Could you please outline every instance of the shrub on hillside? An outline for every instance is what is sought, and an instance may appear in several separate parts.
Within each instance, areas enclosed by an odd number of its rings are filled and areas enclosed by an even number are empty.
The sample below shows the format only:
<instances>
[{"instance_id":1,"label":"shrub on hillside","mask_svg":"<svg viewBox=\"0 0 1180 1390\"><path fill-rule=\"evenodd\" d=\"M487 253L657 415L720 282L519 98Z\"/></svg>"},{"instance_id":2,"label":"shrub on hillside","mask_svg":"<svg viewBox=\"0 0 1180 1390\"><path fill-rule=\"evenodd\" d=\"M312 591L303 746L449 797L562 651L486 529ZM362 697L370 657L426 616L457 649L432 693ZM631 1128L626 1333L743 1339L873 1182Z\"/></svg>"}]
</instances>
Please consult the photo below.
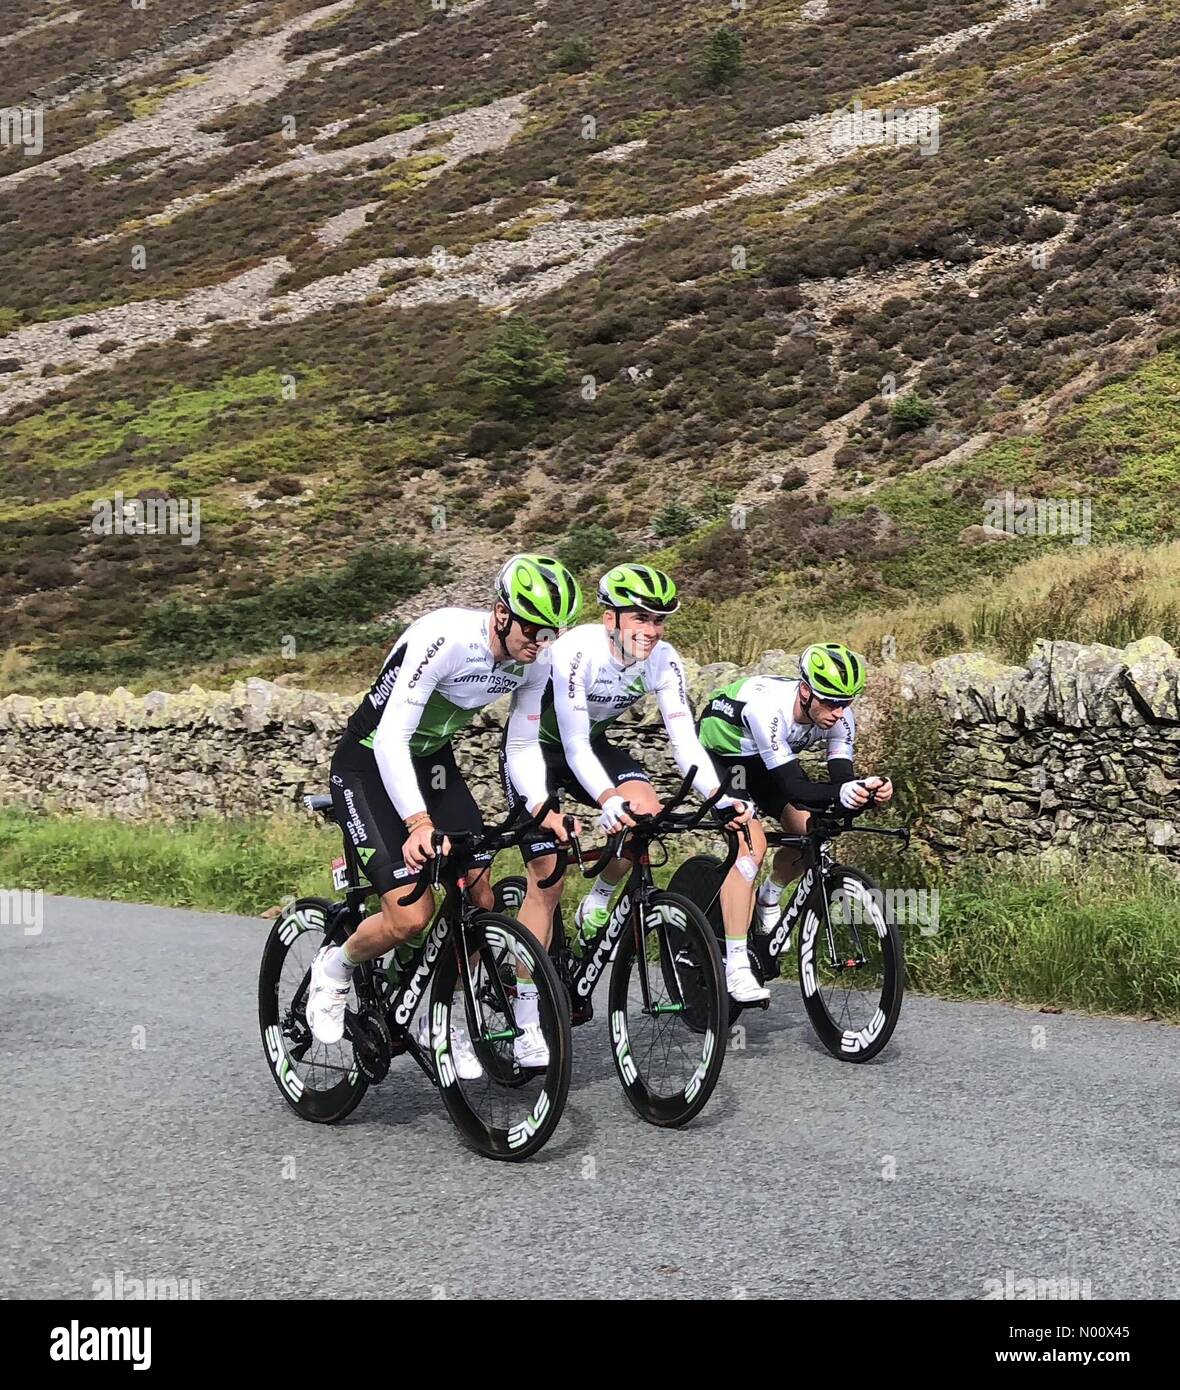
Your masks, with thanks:
<instances>
[{"instance_id":1,"label":"shrub on hillside","mask_svg":"<svg viewBox=\"0 0 1180 1390\"><path fill-rule=\"evenodd\" d=\"M580 528L558 547L558 558L572 570L579 572L603 565L615 555L618 545L618 539L614 532L599 524L593 523Z\"/></svg>"},{"instance_id":2,"label":"shrub on hillside","mask_svg":"<svg viewBox=\"0 0 1180 1390\"><path fill-rule=\"evenodd\" d=\"M499 331L466 376L501 417L510 420L529 419L551 404L555 391L566 381L567 361L565 355L550 348L545 329L526 319L513 316Z\"/></svg>"},{"instance_id":3,"label":"shrub on hillside","mask_svg":"<svg viewBox=\"0 0 1180 1390\"><path fill-rule=\"evenodd\" d=\"M656 515L653 520L653 529L656 536L662 539L669 538L685 534L692 530L696 523L696 518L688 508L674 500L665 505Z\"/></svg>"},{"instance_id":4,"label":"shrub on hillside","mask_svg":"<svg viewBox=\"0 0 1180 1390\"><path fill-rule=\"evenodd\" d=\"M578 73L588 70L592 65L593 60L587 41L580 35L573 35L563 41L557 52L556 64L559 69L568 73Z\"/></svg>"},{"instance_id":5,"label":"shrub on hillside","mask_svg":"<svg viewBox=\"0 0 1180 1390\"><path fill-rule=\"evenodd\" d=\"M727 26L721 26L711 35L702 66L702 77L708 87L716 89L729 84L737 77L742 65L742 43L739 35Z\"/></svg>"},{"instance_id":6,"label":"shrub on hillside","mask_svg":"<svg viewBox=\"0 0 1180 1390\"><path fill-rule=\"evenodd\" d=\"M903 433L925 428L933 421L935 414L934 407L927 401L911 392L897 398L890 409L890 417L896 432Z\"/></svg>"}]
</instances>

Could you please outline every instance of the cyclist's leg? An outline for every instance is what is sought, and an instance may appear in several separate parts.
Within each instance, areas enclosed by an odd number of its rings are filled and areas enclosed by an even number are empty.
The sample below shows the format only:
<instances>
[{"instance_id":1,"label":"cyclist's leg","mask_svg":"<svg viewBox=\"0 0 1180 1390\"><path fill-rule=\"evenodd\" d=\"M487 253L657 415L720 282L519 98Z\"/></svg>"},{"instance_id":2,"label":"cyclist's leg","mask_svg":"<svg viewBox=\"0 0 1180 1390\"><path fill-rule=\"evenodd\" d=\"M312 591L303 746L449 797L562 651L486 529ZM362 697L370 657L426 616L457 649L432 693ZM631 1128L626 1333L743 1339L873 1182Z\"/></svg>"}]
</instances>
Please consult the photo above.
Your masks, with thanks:
<instances>
[{"instance_id":1,"label":"cyclist's leg","mask_svg":"<svg viewBox=\"0 0 1180 1390\"><path fill-rule=\"evenodd\" d=\"M564 877L542 889L541 883L552 876L557 866L557 841L549 831L539 827L520 847L527 874L527 885L525 897L516 917L545 949L549 949L554 913L561 899ZM525 802L508 773L505 744L502 740L500 752L500 775L508 811L514 817L525 810ZM551 794L556 784L555 759L546 746L542 746L549 772L548 789ZM556 749L556 761L561 762L560 750Z\"/></svg>"},{"instance_id":2,"label":"cyclist's leg","mask_svg":"<svg viewBox=\"0 0 1180 1390\"><path fill-rule=\"evenodd\" d=\"M331 766L330 786L337 820L354 849L355 857L381 899L381 910L365 919L345 943L323 946L313 961L305 1014L316 1041L331 1045L343 1037L348 996L355 967L388 952L429 924L433 902L430 894L405 908L397 901L411 885L414 875L401 861L400 848L405 838L405 827L389 800L371 754L350 744L346 735L337 749Z\"/></svg>"},{"instance_id":3,"label":"cyclist's leg","mask_svg":"<svg viewBox=\"0 0 1180 1390\"><path fill-rule=\"evenodd\" d=\"M628 750L615 747L603 735L592 745L605 771L612 777L618 794L629 805L631 812L642 815L656 815L663 807L646 771ZM599 876L595 888L601 893L600 885L615 885L624 878L629 871L630 852L625 844L623 856L612 861Z\"/></svg>"},{"instance_id":4,"label":"cyclist's leg","mask_svg":"<svg viewBox=\"0 0 1180 1390\"><path fill-rule=\"evenodd\" d=\"M755 882L767 849L764 829L758 818L748 824L751 844L748 849L743 840L739 843L738 856L721 887L720 897L725 931L725 966L727 987L731 996L740 1003L751 1004L768 999L768 991L758 983L749 963L747 939L749 926L754 913ZM762 815L766 799L765 770L760 758L729 758L712 753L719 780L732 772L729 794L753 803Z\"/></svg>"},{"instance_id":5,"label":"cyclist's leg","mask_svg":"<svg viewBox=\"0 0 1180 1390\"><path fill-rule=\"evenodd\" d=\"M455 761L453 747L449 743L430 755L414 760L419 780L434 824L443 831L467 831L479 835L485 830L483 817L467 784ZM475 857L467 879L468 891L475 905L484 910L492 910L494 903L489 871L493 856L489 853ZM429 784L429 794L424 788Z\"/></svg>"},{"instance_id":6,"label":"cyclist's leg","mask_svg":"<svg viewBox=\"0 0 1180 1390\"><path fill-rule=\"evenodd\" d=\"M765 834L760 820L756 818L748 826L752 846L747 848L743 838L739 844L738 857L722 885L720 896L726 939L744 943L753 912L756 879L766 852ZM729 793L736 798L758 803L750 759L728 757L711 751L711 756L718 780L723 781L732 774Z\"/></svg>"},{"instance_id":7,"label":"cyclist's leg","mask_svg":"<svg viewBox=\"0 0 1180 1390\"><path fill-rule=\"evenodd\" d=\"M801 873L803 865L802 851L792 846L783 846L776 851L771 864L771 872L763 882L758 892L757 909L760 931L771 931L780 916L779 904L785 890ZM776 818L785 832L794 835L805 834L811 817L809 812L795 806L785 805L777 808Z\"/></svg>"},{"instance_id":8,"label":"cyclist's leg","mask_svg":"<svg viewBox=\"0 0 1180 1390\"><path fill-rule=\"evenodd\" d=\"M421 931L429 922L433 913L433 897L428 894L406 908L397 901L411 889L416 875L403 863L400 850L408 832L392 804L382 782L375 760L365 752L354 754L342 746L333 760L330 784L337 820L351 841L364 873L380 896L382 910L366 918L346 943L345 960L351 966L379 957Z\"/></svg>"}]
</instances>

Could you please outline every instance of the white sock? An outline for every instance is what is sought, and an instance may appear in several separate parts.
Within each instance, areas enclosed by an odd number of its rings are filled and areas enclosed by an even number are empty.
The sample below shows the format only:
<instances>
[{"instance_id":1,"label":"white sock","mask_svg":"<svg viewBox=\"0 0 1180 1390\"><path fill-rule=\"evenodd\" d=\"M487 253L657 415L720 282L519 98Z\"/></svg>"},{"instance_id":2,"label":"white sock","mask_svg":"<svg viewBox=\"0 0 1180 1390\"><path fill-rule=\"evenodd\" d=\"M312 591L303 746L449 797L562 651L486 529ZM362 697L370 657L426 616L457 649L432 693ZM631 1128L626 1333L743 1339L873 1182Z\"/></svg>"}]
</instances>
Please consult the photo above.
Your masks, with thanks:
<instances>
[{"instance_id":1,"label":"white sock","mask_svg":"<svg viewBox=\"0 0 1180 1390\"><path fill-rule=\"evenodd\" d=\"M517 1025L523 1029L532 1024L539 1023L538 992L534 981L525 981L517 979L517 1004L514 1012Z\"/></svg>"},{"instance_id":2,"label":"white sock","mask_svg":"<svg viewBox=\"0 0 1180 1390\"><path fill-rule=\"evenodd\" d=\"M351 980L355 965L347 959L343 947L339 946L329 947L324 957L324 971L332 979L340 983L344 983Z\"/></svg>"},{"instance_id":3,"label":"white sock","mask_svg":"<svg viewBox=\"0 0 1180 1390\"><path fill-rule=\"evenodd\" d=\"M587 897L585 911L591 911L596 909L609 910L610 902L617 884L609 882L601 875L596 878Z\"/></svg>"},{"instance_id":4,"label":"white sock","mask_svg":"<svg viewBox=\"0 0 1180 1390\"><path fill-rule=\"evenodd\" d=\"M779 915L779 901L785 885L777 883L775 879L771 876L763 882L759 889L757 897L757 914L760 924L764 927L776 921Z\"/></svg>"},{"instance_id":5,"label":"white sock","mask_svg":"<svg viewBox=\"0 0 1180 1390\"><path fill-rule=\"evenodd\" d=\"M740 966L748 965L747 943L745 938L734 938L726 937L726 971L732 970Z\"/></svg>"}]
</instances>

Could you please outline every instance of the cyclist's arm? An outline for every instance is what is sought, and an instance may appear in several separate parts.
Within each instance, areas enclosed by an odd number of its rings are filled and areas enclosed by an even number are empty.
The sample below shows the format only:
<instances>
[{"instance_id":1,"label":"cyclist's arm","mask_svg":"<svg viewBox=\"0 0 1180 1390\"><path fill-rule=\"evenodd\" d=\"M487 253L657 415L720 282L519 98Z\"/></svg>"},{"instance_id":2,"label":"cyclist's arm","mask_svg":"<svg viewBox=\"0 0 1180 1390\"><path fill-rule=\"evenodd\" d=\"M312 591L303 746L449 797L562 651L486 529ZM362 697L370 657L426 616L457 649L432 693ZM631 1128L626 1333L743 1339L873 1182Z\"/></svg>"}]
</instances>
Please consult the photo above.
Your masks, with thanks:
<instances>
[{"instance_id":1,"label":"cyclist's arm","mask_svg":"<svg viewBox=\"0 0 1180 1390\"><path fill-rule=\"evenodd\" d=\"M698 795L705 800L717 790L718 781L712 760L700 741L688 700L685 674L678 654L669 648L665 653L655 692L675 762L682 777L693 767L697 769L693 785ZM668 644L661 643L658 652Z\"/></svg>"},{"instance_id":2,"label":"cyclist's arm","mask_svg":"<svg viewBox=\"0 0 1180 1390\"><path fill-rule=\"evenodd\" d=\"M565 757L575 776L591 797L600 804L605 796L614 790L614 783L591 748L586 682L589 653L584 647L572 646L563 652L560 640L554 647L552 662L553 700Z\"/></svg>"},{"instance_id":3,"label":"cyclist's arm","mask_svg":"<svg viewBox=\"0 0 1180 1390\"><path fill-rule=\"evenodd\" d=\"M845 783L856 779L853 763L856 724L853 712L849 707L829 732L827 738L827 765L829 780L838 790Z\"/></svg>"},{"instance_id":4,"label":"cyclist's arm","mask_svg":"<svg viewBox=\"0 0 1180 1390\"><path fill-rule=\"evenodd\" d=\"M748 701L744 711L745 723L768 770L776 793L786 803L816 810L828 809L839 805L839 785L832 782L815 782L805 772L796 755L781 735L784 716L780 710L763 708L753 701Z\"/></svg>"},{"instance_id":5,"label":"cyclist's arm","mask_svg":"<svg viewBox=\"0 0 1180 1390\"><path fill-rule=\"evenodd\" d=\"M374 736L373 749L381 778L392 803L403 820L426 811L411 758L410 743L430 696L451 666L451 644L445 633L435 632L426 625L415 638L408 642L399 670L386 702Z\"/></svg>"},{"instance_id":6,"label":"cyclist's arm","mask_svg":"<svg viewBox=\"0 0 1180 1390\"><path fill-rule=\"evenodd\" d=\"M507 726L505 751L509 777L524 798L531 814L548 798L547 772L538 735L543 695L549 670L538 665L538 669L529 672L528 679L514 692Z\"/></svg>"}]
</instances>

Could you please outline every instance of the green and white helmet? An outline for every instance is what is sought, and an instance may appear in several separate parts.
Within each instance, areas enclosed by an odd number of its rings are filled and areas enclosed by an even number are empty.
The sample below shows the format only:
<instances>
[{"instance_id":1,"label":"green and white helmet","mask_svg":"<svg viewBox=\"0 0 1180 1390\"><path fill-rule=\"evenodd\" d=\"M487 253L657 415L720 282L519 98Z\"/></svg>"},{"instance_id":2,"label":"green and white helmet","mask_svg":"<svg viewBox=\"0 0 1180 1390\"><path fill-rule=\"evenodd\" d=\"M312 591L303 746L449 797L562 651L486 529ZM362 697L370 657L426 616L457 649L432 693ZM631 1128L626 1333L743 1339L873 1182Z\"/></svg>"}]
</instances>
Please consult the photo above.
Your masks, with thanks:
<instances>
[{"instance_id":1,"label":"green and white helmet","mask_svg":"<svg viewBox=\"0 0 1180 1390\"><path fill-rule=\"evenodd\" d=\"M839 643L810 644L800 657L800 674L813 691L823 699L828 698L845 700L854 698L865 688L866 666L863 657Z\"/></svg>"},{"instance_id":2,"label":"green and white helmet","mask_svg":"<svg viewBox=\"0 0 1180 1390\"><path fill-rule=\"evenodd\" d=\"M645 564L620 564L608 571L600 580L598 590L599 602L605 606L619 609L640 608L651 612L667 614L678 610L677 586L672 579L660 570Z\"/></svg>"},{"instance_id":3,"label":"green and white helmet","mask_svg":"<svg viewBox=\"0 0 1180 1390\"><path fill-rule=\"evenodd\" d=\"M504 564L496 580L496 594L514 616L523 621L555 629L569 626L575 621L581 609L582 595L576 580L567 568L556 559L546 555L522 553L513 556Z\"/></svg>"}]
</instances>

